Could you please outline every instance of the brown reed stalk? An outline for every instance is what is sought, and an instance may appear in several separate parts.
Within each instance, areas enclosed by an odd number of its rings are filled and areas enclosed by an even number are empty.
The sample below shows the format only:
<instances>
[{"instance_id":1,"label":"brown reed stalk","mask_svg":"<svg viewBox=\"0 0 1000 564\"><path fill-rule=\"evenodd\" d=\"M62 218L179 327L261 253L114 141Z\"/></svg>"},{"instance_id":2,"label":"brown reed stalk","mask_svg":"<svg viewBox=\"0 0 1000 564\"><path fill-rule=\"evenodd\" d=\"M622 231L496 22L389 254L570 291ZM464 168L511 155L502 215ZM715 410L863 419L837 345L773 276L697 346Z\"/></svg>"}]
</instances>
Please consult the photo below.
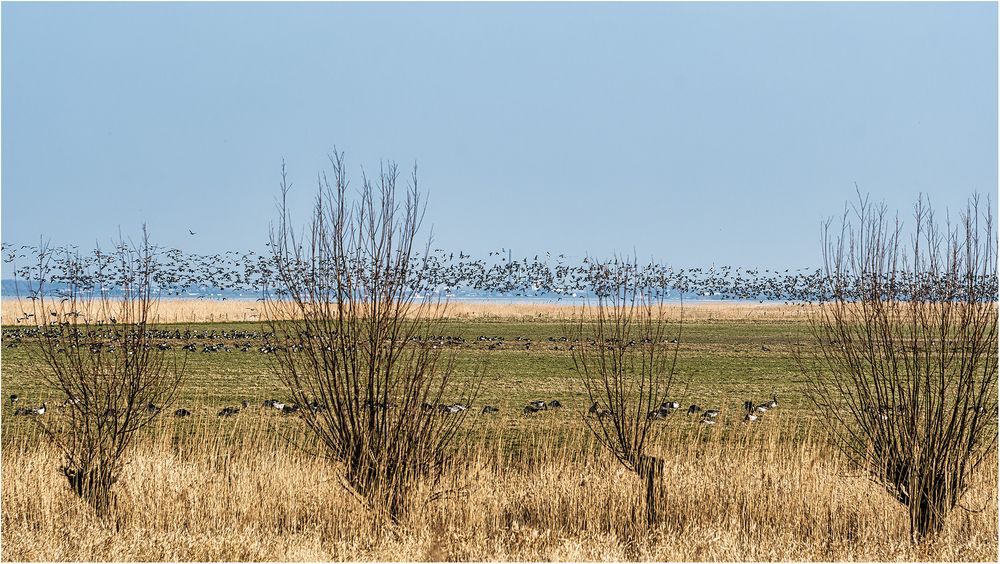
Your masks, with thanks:
<instances>
[{"instance_id":1,"label":"brown reed stalk","mask_svg":"<svg viewBox=\"0 0 1000 564\"><path fill-rule=\"evenodd\" d=\"M844 213L839 234L832 231L828 221L823 231L823 246L829 296L816 310L810 324L822 354L817 364L800 357L800 365L811 374L811 394L818 407L836 424L842 449L909 512L911 540L919 543L941 532L950 511L960 503L972 474L997 446L997 339L996 238L991 207L971 198L957 225L938 223L929 204L922 199L915 205L913 235L907 244L900 219L891 220L885 204L874 205L859 195L859 202Z\"/></svg>"},{"instance_id":2,"label":"brown reed stalk","mask_svg":"<svg viewBox=\"0 0 1000 564\"><path fill-rule=\"evenodd\" d=\"M417 258L417 236L424 213L415 172L403 203L397 200L398 169L393 163L383 167L375 180L365 176L357 201L350 201L343 155L334 153L330 159L333 168L332 183L323 174L307 232L300 236L293 230L287 199L289 188L283 168L279 224L271 230L271 245L282 295L265 302L267 325L277 338L276 369L309 428L318 437L327 454L344 465L344 481L375 510L384 512L395 522L405 513L416 481L440 472L449 444L467 412L442 413L445 401L461 401L467 409L479 389L480 374L463 383L456 378L454 356L430 344L433 336L442 334L446 303L414 299L424 280L423 264Z\"/></svg>"}]
</instances>

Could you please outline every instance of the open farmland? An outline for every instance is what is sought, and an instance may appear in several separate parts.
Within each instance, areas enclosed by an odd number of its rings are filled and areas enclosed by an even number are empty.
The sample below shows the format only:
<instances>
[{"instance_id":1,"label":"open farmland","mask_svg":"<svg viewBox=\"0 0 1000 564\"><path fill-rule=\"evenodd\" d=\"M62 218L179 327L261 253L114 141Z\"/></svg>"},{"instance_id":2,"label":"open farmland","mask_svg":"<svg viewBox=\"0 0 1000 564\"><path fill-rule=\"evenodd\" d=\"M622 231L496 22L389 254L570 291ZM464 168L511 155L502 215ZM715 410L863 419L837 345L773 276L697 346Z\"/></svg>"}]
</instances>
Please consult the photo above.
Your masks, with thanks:
<instances>
[{"instance_id":1,"label":"open farmland","mask_svg":"<svg viewBox=\"0 0 1000 564\"><path fill-rule=\"evenodd\" d=\"M809 341L807 324L788 317L798 315L799 308L780 308L773 311L750 307L746 308L757 315L747 319L743 308L728 306L688 306L684 322L669 329L674 333L681 328L674 396L685 406L692 403L731 412L739 421L744 400L762 401L776 394L787 411L807 416L801 376L792 353L795 346ZM485 363L486 375L476 403L501 406L500 418L521 419L521 410L528 401L558 399L567 405L566 412L580 413L590 405L574 371L570 348L572 344L566 307L534 320L504 317L504 309L481 306L490 315L451 319L443 328L439 345L456 353L459 374L468 374ZM196 414L213 416L221 407L247 400L259 405L264 399L281 397L282 387L275 370L273 354L263 353L265 327L258 323L162 324L162 330L181 334L164 340L179 355L187 345L187 376L176 401L177 407L194 408ZM20 395L26 403L61 402L64 398L48 398L39 378L33 376L29 358L30 338L17 339L16 328L7 327L3 364L4 389Z\"/></svg>"},{"instance_id":2,"label":"open farmland","mask_svg":"<svg viewBox=\"0 0 1000 564\"><path fill-rule=\"evenodd\" d=\"M65 487L58 451L40 435L31 417L15 417L9 403L3 408L3 560L771 560L994 560L997 554L997 464L994 456L975 477L962 505L935 543L911 545L906 510L844 460L829 438L824 415L811 408L793 351L798 346L806 357L817 354L799 308L764 308L734 305L731 309L685 307L672 395L683 407L656 424L651 451L665 459L666 504L660 524L650 530L638 524L640 482L597 444L584 423L589 402L573 367L566 310L503 312L466 315L449 320L437 345L455 352L460 378L484 365L485 379L439 483L422 482L416 495L428 500L402 522L388 527L341 484L338 465L322 457L297 417L260 406L264 400L285 397L259 323L181 323L161 327L181 336L164 340L179 355L187 344L187 376L173 407L190 409L194 416L178 420L164 411L139 440L121 482L114 520L94 522L85 505ZM32 340L5 326L2 371L3 395L18 393L26 405L49 404L48 421L60 418L59 399L42 385L31 362ZM768 400L774 394L780 405L751 424L742 423L744 400ZM722 411L717 425L707 426L683 414L689 403ZM524 416L525 403L558 399L564 407ZM232 418L215 415L225 406L239 406L244 399L251 405ZM479 414L486 404L501 408L496 415Z\"/></svg>"}]
</instances>

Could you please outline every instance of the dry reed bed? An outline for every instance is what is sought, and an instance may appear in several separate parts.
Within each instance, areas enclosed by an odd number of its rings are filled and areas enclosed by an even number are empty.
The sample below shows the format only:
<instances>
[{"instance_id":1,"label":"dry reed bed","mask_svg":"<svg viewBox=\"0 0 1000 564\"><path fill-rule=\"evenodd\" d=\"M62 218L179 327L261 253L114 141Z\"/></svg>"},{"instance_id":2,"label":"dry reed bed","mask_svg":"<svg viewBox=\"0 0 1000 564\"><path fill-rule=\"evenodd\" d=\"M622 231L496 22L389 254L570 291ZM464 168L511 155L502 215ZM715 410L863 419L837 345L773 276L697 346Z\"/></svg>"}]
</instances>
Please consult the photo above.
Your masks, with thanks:
<instances>
[{"instance_id":1,"label":"dry reed bed","mask_svg":"<svg viewBox=\"0 0 1000 564\"><path fill-rule=\"evenodd\" d=\"M340 485L335 465L291 445L256 417L224 423L203 421L181 428L171 421L143 440L121 484L115 522L95 523L85 506L69 492L57 470L60 458L54 449L24 436L3 444L3 560L378 560L720 560L743 561L812 560L995 560L997 555L997 479L995 458L977 475L964 504L981 512L955 511L941 539L919 549L909 546L905 511L869 481L853 475L823 436L790 420L772 419L771 425L706 428L680 425L666 428L656 442L658 454L667 458L667 490L662 524L650 532L641 523L638 481L603 454L583 428L556 434L537 433L516 437L499 425L477 424L438 484L426 483L416 489L418 498L438 491L439 499L418 505L402 524L386 525Z\"/></svg>"},{"instance_id":2,"label":"dry reed bed","mask_svg":"<svg viewBox=\"0 0 1000 564\"><path fill-rule=\"evenodd\" d=\"M264 321L264 305L255 301L228 300L164 299L157 303L154 319L157 323L255 322ZM667 306L667 314L672 319L680 318L682 311L684 320L697 321L780 320L799 321L808 319L809 307L802 305L765 304L741 302L725 303L690 303ZM447 304L448 317L456 319L553 320L567 320L580 311L578 307L554 304L520 303L502 303L453 301ZM31 302L6 297L0 304L0 313L4 325L34 325L35 318L24 319L24 313L33 311ZM101 318L96 309L88 309L84 303L77 306L83 316L96 320Z\"/></svg>"}]
</instances>

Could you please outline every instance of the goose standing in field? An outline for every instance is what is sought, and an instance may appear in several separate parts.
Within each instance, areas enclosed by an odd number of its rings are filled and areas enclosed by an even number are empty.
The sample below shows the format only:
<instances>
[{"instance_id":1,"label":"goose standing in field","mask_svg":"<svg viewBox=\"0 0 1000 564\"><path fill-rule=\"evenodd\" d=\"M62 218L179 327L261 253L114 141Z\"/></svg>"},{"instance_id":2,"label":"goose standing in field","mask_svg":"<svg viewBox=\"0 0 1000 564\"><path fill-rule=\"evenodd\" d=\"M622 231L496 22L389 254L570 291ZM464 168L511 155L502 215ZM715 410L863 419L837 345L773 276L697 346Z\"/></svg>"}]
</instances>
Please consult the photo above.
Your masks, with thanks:
<instances>
[{"instance_id":1,"label":"goose standing in field","mask_svg":"<svg viewBox=\"0 0 1000 564\"><path fill-rule=\"evenodd\" d=\"M596 415L600 419L609 416L613 414L610 409L600 408L598 402L594 402L591 406L588 411L589 414Z\"/></svg>"},{"instance_id":2,"label":"goose standing in field","mask_svg":"<svg viewBox=\"0 0 1000 564\"><path fill-rule=\"evenodd\" d=\"M646 418L659 420L660 419L664 419L680 406L678 402L664 402L655 410L648 413Z\"/></svg>"},{"instance_id":3,"label":"goose standing in field","mask_svg":"<svg viewBox=\"0 0 1000 564\"><path fill-rule=\"evenodd\" d=\"M545 401L539 400L536 400L529 403L536 411L541 410L547 410L547 406Z\"/></svg>"},{"instance_id":4,"label":"goose standing in field","mask_svg":"<svg viewBox=\"0 0 1000 564\"><path fill-rule=\"evenodd\" d=\"M10 394L9 399L10 403L12 406L18 402L20 398L17 394Z\"/></svg>"},{"instance_id":5,"label":"goose standing in field","mask_svg":"<svg viewBox=\"0 0 1000 564\"><path fill-rule=\"evenodd\" d=\"M523 415L528 415L536 413L542 410L540 408L535 406L533 401L533 403L526 405L523 410Z\"/></svg>"},{"instance_id":6,"label":"goose standing in field","mask_svg":"<svg viewBox=\"0 0 1000 564\"><path fill-rule=\"evenodd\" d=\"M191 412L187 409L181 408L182 409L177 409L174 413L175 418L176 417L183 417L190 416Z\"/></svg>"},{"instance_id":7,"label":"goose standing in field","mask_svg":"<svg viewBox=\"0 0 1000 564\"><path fill-rule=\"evenodd\" d=\"M704 418L713 419L717 418L719 414L719 410L713 409L708 409L703 412L703 416Z\"/></svg>"},{"instance_id":8,"label":"goose standing in field","mask_svg":"<svg viewBox=\"0 0 1000 564\"><path fill-rule=\"evenodd\" d=\"M44 415L47 409L47 405L44 401L40 407L27 409L26 415L39 416Z\"/></svg>"},{"instance_id":9,"label":"goose standing in field","mask_svg":"<svg viewBox=\"0 0 1000 564\"><path fill-rule=\"evenodd\" d=\"M19 408L15 411L14 415L21 416L36 416L43 415L46 411L47 406L45 402L43 402L42 406L35 408Z\"/></svg>"},{"instance_id":10,"label":"goose standing in field","mask_svg":"<svg viewBox=\"0 0 1000 564\"><path fill-rule=\"evenodd\" d=\"M746 423L750 423L754 421L758 420L759 416L757 414L759 406L754 406L753 401L748 401L743 405L747 408L747 412L743 420Z\"/></svg>"},{"instance_id":11,"label":"goose standing in field","mask_svg":"<svg viewBox=\"0 0 1000 564\"><path fill-rule=\"evenodd\" d=\"M496 413L500 410L498 408L494 406L487 405L482 409L481 414L491 414Z\"/></svg>"},{"instance_id":12,"label":"goose standing in field","mask_svg":"<svg viewBox=\"0 0 1000 564\"><path fill-rule=\"evenodd\" d=\"M694 415L702 411L702 408L695 404L693 404L688 408L687 413L687 415Z\"/></svg>"},{"instance_id":13,"label":"goose standing in field","mask_svg":"<svg viewBox=\"0 0 1000 564\"><path fill-rule=\"evenodd\" d=\"M649 411L647 415L647 419L654 420L661 420L666 418L666 412L657 408L656 410Z\"/></svg>"},{"instance_id":14,"label":"goose standing in field","mask_svg":"<svg viewBox=\"0 0 1000 564\"><path fill-rule=\"evenodd\" d=\"M765 403L765 406L769 409L774 409L778 407L778 402L776 398L776 395L773 394L771 400Z\"/></svg>"},{"instance_id":15,"label":"goose standing in field","mask_svg":"<svg viewBox=\"0 0 1000 564\"><path fill-rule=\"evenodd\" d=\"M160 412L161 410L162 409L151 402L147 404L147 412L151 413L152 414L156 414Z\"/></svg>"},{"instance_id":16,"label":"goose standing in field","mask_svg":"<svg viewBox=\"0 0 1000 564\"><path fill-rule=\"evenodd\" d=\"M220 417L229 417L238 414L240 410L239 408L230 406L226 406L216 414Z\"/></svg>"},{"instance_id":17,"label":"goose standing in field","mask_svg":"<svg viewBox=\"0 0 1000 564\"><path fill-rule=\"evenodd\" d=\"M548 406L552 408L561 408L562 406L561 402L558 400L551 400L553 401L549 402Z\"/></svg>"}]
</instances>

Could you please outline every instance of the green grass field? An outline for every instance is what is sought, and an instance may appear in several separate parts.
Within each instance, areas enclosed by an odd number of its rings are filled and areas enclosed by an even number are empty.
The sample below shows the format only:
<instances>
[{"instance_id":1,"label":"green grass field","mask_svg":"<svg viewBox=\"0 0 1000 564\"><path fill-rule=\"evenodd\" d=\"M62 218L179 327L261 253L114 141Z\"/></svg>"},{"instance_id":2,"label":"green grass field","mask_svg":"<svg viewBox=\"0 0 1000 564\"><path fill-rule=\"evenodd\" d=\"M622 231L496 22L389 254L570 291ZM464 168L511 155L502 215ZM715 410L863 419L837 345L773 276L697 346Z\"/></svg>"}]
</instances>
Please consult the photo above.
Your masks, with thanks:
<instances>
[{"instance_id":1,"label":"green grass field","mask_svg":"<svg viewBox=\"0 0 1000 564\"><path fill-rule=\"evenodd\" d=\"M685 407L693 403L703 407L721 409L724 421L738 422L742 416L742 403L749 399L759 402L777 394L783 415L810 416L811 407L805 395L804 380L793 353L796 343L811 343L808 328L802 321L741 321L687 322L682 325L674 385L670 396ZM560 400L566 407L559 413L542 413L539 418L558 419L579 416L590 404L573 366L569 327L559 321L451 321L442 329L443 336L464 338L461 344L447 346L456 356L458 377L467 377L479 366L485 366L485 376L474 407L493 404L502 410L495 417L523 420L522 409L531 399ZM247 400L258 406L264 399L285 397L274 366L275 356L258 351L263 340L222 338L221 333L264 331L260 324L229 323L163 326L170 329L191 330L192 338L173 341L173 354L186 356L186 379L172 408L186 407L198 418L214 418L220 408ZM45 369L32 359L30 339L5 338L2 356L2 383L4 398L15 392L21 397L21 405L59 404L64 400L45 388L39 370ZM12 419L9 401L3 411L6 432L16 434L23 425ZM227 349L217 352L201 352L206 344L224 343ZM179 347L194 342L198 352L183 352ZM676 335L676 325L669 330Z\"/></svg>"}]
</instances>

